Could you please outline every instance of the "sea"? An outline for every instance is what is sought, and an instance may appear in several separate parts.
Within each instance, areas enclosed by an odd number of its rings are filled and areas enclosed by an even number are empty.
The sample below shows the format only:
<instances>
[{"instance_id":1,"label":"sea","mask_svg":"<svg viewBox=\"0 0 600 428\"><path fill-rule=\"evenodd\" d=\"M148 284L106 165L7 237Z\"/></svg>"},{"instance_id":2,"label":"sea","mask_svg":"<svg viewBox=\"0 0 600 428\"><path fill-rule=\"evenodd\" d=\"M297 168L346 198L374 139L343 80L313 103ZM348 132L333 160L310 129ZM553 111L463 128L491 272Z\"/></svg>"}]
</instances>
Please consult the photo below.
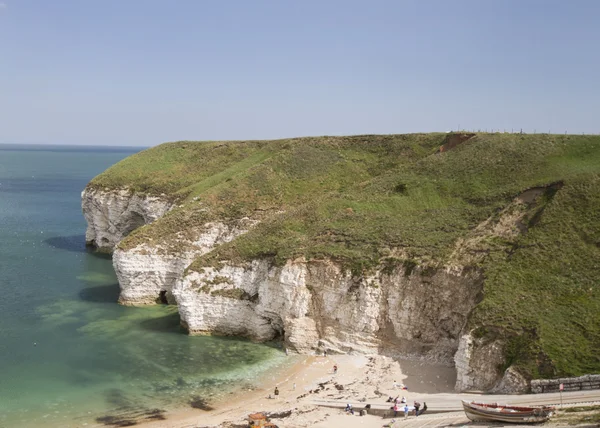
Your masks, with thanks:
<instances>
[{"instance_id":1,"label":"sea","mask_svg":"<svg viewBox=\"0 0 600 428\"><path fill-rule=\"evenodd\" d=\"M117 305L119 289L110 257L90 252L85 246L85 222L81 209L81 192L92 178L120 160L140 150L139 148L30 145L0 145L0 427L6 428L123 426L129 422L162 417L180 409L195 407L205 410L235 390L256 388L288 360L277 344L258 344L238 339L218 337L190 337L181 329L176 307L166 305L138 308Z\"/></svg>"}]
</instances>

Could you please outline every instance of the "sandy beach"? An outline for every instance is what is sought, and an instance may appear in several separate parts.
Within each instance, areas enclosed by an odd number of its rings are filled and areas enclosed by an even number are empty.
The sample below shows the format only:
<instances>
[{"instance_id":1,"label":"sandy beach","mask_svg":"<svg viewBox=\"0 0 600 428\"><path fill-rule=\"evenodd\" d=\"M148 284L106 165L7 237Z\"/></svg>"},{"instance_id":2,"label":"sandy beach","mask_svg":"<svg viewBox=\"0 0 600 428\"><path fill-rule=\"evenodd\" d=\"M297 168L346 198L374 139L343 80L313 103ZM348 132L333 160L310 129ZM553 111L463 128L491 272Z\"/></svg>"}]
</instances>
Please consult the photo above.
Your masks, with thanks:
<instances>
[{"instance_id":1,"label":"sandy beach","mask_svg":"<svg viewBox=\"0 0 600 428\"><path fill-rule=\"evenodd\" d=\"M406 396L408 400L417 399L416 393L451 392L453 385L453 368L433 366L411 361L403 363L407 368L408 375L402 372L400 363L388 357L376 355L331 355L326 357L320 356L306 356L264 387L251 391L235 393L228 399L218 403L209 403L217 409L208 411L192 409L166 414L166 420L149 422L141 425L147 428L169 427L174 428L225 427L247 426L246 418L249 413L262 412L270 414L272 422L281 427L366 427L380 427L392 420L373 415L359 416L359 410L367 404L385 405L387 396ZM354 403L355 415L348 414L339 408L319 406L323 404L344 406L348 402ZM277 386L280 394L275 398L274 391ZM403 383L408 387L408 391L400 389ZM338 368L337 374L332 370L335 364Z\"/></svg>"}]
</instances>

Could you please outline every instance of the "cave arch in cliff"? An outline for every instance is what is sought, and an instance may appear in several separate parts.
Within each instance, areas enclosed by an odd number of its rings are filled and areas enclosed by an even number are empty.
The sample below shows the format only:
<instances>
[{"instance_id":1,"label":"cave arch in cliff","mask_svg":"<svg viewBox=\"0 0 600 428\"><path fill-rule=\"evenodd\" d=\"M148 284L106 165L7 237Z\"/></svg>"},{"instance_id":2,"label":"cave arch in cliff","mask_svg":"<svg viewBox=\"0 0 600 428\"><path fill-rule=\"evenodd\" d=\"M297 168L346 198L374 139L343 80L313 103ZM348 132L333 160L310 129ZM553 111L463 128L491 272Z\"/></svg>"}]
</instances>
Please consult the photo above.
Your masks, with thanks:
<instances>
[{"instance_id":1,"label":"cave arch in cliff","mask_svg":"<svg viewBox=\"0 0 600 428\"><path fill-rule=\"evenodd\" d=\"M144 217L140 214L132 210L122 223L122 228L124 236L128 235L130 233L134 230L146 224Z\"/></svg>"}]
</instances>

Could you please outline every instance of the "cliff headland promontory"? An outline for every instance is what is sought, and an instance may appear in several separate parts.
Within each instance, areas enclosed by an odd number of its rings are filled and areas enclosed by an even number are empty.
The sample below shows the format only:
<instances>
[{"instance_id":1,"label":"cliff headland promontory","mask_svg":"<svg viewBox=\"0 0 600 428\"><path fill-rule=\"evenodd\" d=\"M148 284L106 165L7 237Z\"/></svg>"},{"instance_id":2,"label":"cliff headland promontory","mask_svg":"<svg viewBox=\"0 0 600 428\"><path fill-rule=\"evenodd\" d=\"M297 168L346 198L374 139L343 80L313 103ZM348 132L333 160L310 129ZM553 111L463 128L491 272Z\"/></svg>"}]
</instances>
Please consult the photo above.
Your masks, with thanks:
<instances>
[{"instance_id":1,"label":"cliff headland promontory","mask_svg":"<svg viewBox=\"0 0 600 428\"><path fill-rule=\"evenodd\" d=\"M81 195L87 225L86 240L92 247L113 253L113 262L121 288L120 302L126 305L177 304L183 326L192 334L240 335L259 341L281 339L288 349L303 353L326 349L333 353L360 352L426 359L456 365L458 390L527 391L531 379L600 372L600 136L553 135L433 133L425 134L303 138L268 141L175 142L163 144L127 158L93 179Z\"/></svg>"}]
</instances>

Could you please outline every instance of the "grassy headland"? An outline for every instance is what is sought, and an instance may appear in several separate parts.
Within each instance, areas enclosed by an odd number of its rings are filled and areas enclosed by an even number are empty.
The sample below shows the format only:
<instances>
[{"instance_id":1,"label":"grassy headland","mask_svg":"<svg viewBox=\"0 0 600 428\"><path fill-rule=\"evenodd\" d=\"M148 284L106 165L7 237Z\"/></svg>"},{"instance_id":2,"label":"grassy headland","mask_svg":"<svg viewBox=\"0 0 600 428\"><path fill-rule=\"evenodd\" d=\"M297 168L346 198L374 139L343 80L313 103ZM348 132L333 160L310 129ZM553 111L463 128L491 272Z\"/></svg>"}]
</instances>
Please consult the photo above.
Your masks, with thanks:
<instances>
[{"instance_id":1,"label":"grassy headland","mask_svg":"<svg viewBox=\"0 0 600 428\"><path fill-rule=\"evenodd\" d=\"M384 263L408 266L417 263L441 266L448 262L459 238L467 238L477 225L496 215L524 190L554 183L525 217L524 232L512 240L490 239L484 246L485 257L475 262L485 273L484 298L471 314L470 323L479 337L507 340L507 361L534 378L600 372L600 137L563 135L478 134L450 151L437 153L440 146L446 142L447 134L414 134L410 135L327 137L245 142L182 142L165 144L131 156L95 178L89 185L96 188L128 188L133 192L162 195L177 201L179 206L154 223L136 230L119 245L129 249L143 242L165 242L177 246L176 232L184 233L209 221L231 222L246 216L262 222L243 236L196 260L190 270L225 260L246 260L267 256L277 264L296 257L336 259L358 275Z\"/></svg>"}]
</instances>

